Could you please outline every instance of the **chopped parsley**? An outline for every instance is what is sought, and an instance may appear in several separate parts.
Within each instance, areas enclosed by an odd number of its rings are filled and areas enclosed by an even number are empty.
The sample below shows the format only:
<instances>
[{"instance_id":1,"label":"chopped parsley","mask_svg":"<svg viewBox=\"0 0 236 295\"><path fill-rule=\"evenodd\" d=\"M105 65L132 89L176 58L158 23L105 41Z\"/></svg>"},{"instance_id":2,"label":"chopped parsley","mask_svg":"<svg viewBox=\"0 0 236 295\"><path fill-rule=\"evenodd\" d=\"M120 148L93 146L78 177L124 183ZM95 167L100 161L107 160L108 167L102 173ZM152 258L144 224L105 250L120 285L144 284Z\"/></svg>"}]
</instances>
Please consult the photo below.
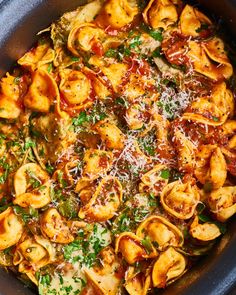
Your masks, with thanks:
<instances>
[{"instance_id":1,"label":"chopped parsley","mask_svg":"<svg viewBox=\"0 0 236 295\"><path fill-rule=\"evenodd\" d=\"M157 57L161 57L161 47L157 47L152 53L152 57L154 58Z\"/></svg>"},{"instance_id":2,"label":"chopped parsley","mask_svg":"<svg viewBox=\"0 0 236 295\"><path fill-rule=\"evenodd\" d=\"M150 254L153 250L153 246L149 236L146 236L142 241L141 239L141 243L143 247L144 247L146 252L148 253L146 254Z\"/></svg>"},{"instance_id":3,"label":"chopped parsley","mask_svg":"<svg viewBox=\"0 0 236 295\"><path fill-rule=\"evenodd\" d=\"M165 169L161 171L160 176L164 179L169 179L170 175L170 171L167 169Z\"/></svg>"},{"instance_id":4,"label":"chopped parsley","mask_svg":"<svg viewBox=\"0 0 236 295\"><path fill-rule=\"evenodd\" d=\"M86 112L84 111L82 111L79 115L78 117L72 118L72 124L77 127L77 126L81 126L86 122L88 122L88 117Z\"/></svg>"},{"instance_id":5,"label":"chopped parsley","mask_svg":"<svg viewBox=\"0 0 236 295\"><path fill-rule=\"evenodd\" d=\"M64 258L73 264L78 263L83 266L91 267L95 262L100 251L111 242L107 238L107 234L109 237L109 233L107 229L98 224L94 224L92 233L90 234L85 233L85 231L81 230L80 231L77 239L63 248Z\"/></svg>"},{"instance_id":6,"label":"chopped parsley","mask_svg":"<svg viewBox=\"0 0 236 295\"><path fill-rule=\"evenodd\" d=\"M132 49L136 48L137 47L142 44L142 43L140 39L141 35L136 35L138 36L133 37L129 45L129 48Z\"/></svg>"},{"instance_id":7,"label":"chopped parsley","mask_svg":"<svg viewBox=\"0 0 236 295\"><path fill-rule=\"evenodd\" d=\"M38 210L32 207L31 206L27 208L23 208L17 205L15 205L14 204L13 209L15 213L16 214L21 216L22 220L26 223L27 223L34 218L34 219L38 219L39 216L38 211Z\"/></svg>"},{"instance_id":8,"label":"chopped parsley","mask_svg":"<svg viewBox=\"0 0 236 295\"><path fill-rule=\"evenodd\" d=\"M53 68L53 64L51 63L49 63L47 70L48 73L52 73L51 72Z\"/></svg>"},{"instance_id":9,"label":"chopped parsley","mask_svg":"<svg viewBox=\"0 0 236 295\"><path fill-rule=\"evenodd\" d=\"M0 184L1 184L5 183L7 179L10 172L11 172L12 168L7 161L6 157L4 157L0 159L0 167L1 167L3 171L1 175L0 176Z\"/></svg>"},{"instance_id":10,"label":"chopped parsley","mask_svg":"<svg viewBox=\"0 0 236 295\"><path fill-rule=\"evenodd\" d=\"M46 166L46 171L50 174L52 174L54 171L54 167L49 163L47 163Z\"/></svg>"},{"instance_id":11,"label":"chopped parsley","mask_svg":"<svg viewBox=\"0 0 236 295\"><path fill-rule=\"evenodd\" d=\"M162 42L160 41L164 41L163 40L162 32L158 30L151 30L148 32L151 37L156 40Z\"/></svg>"}]
</instances>

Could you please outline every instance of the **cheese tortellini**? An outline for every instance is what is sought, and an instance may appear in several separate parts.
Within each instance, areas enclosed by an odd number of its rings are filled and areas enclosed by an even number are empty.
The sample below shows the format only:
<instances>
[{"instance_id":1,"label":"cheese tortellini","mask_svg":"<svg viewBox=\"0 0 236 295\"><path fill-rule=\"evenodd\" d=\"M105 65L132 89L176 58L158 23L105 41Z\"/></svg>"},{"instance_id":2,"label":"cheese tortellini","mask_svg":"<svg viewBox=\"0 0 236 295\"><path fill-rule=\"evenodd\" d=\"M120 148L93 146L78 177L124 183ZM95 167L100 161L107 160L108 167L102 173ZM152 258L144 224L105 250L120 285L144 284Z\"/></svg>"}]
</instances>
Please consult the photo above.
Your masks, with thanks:
<instances>
[{"instance_id":1,"label":"cheese tortellini","mask_svg":"<svg viewBox=\"0 0 236 295\"><path fill-rule=\"evenodd\" d=\"M63 96L67 102L68 103L73 105L76 104L82 105L88 99L90 94L91 88L90 80L86 77L86 75L79 71L71 71L66 69L61 72L61 77L60 90Z\"/></svg>"},{"instance_id":2,"label":"cheese tortellini","mask_svg":"<svg viewBox=\"0 0 236 295\"><path fill-rule=\"evenodd\" d=\"M218 38L215 38L203 43L198 43L194 41L189 42L189 49L188 55L190 59L193 63L193 66L195 71L204 75L216 81L222 80L223 79L227 79L231 77L233 73L233 69L228 58L224 49L224 44L222 40Z\"/></svg>"},{"instance_id":3,"label":"cheese tortellini","mask_svg":"<svg viewBox=\"0 0 236 295\"><path fill-rule=\"evenodd\" d=\"M148 251L142 243L142 239L140 238L136 235L130 232L124 232L117 238L116 243L115 251L117 252L121 252L123 256L127 263L131 264L131 265L138 261L149 258L152 258L157 256L157 252L155 248L151 245L149 250L148 248Z\"/></svg>"},{"instance_id":4,"label":"cheese tortellini","mask_svg":"<svg viewBox=\"0 0 236 295\"><path fill-rule=\"evenodd\" d=\"M119 29L127 25L132 22L135 16L137 15L138 11L137 5L136 1L128 0L108 0L105 4L102 10L101 14L98 19L99 22L105 26L109 26L109 25L113 28Z\"/></svg>"},{"instance_id":5,"label":"cheese tortellini","mask_svg":"<svg viewBox=\"0 0 236 295\"><path fill-rule=\"evenodd\" d=\"M203 184L209 183L211 184L213 189L216 189L222 187L226 179L227 175L227 171L226 162L223 154L222 153L220 148L214 145L205 145L200 147L198 152L196 156L196 165L195 174L198 180Z\"/></svg>"},{"instance_id":6,"label":"cheese tortellini","mask_svg":"<svg viewBox=\"0 0 236 295\"><path fill-rule=\"evenodd\" d=\"M224 222L233 215L235 214L236 210L236 202L235 198L236 194L236 187L232 186L225 186L227 187L222 187L212 191L209 195L208 199L208 203L211 211L215 214L217 219L220 221Z\"/></svg>"},{"instance_id":7,"label":"cheese tortellini","mask_svg":"<svg viewBox=\"0 0 236 295\"><path fill-rule=\"evenodd\" d=\"M34 237L26 237L22 242L17 245L16 250L14 254L13 260L13 264L16 265L21 273L25 273L31 280L37 284L37 279L35 278L35 274L37 270L55 261L55 250L50 242L46 239L40 236L35 235Z\"/></svg>"},{"instance_id":8,"label":"cheese tortellini","mask_svg":"<svg viewBox=\"0 0 236 295\"><path fill-rule=\"evenodd\" d=\"M44 70L39 69L32 73L32 82L29 88L28 92L24 98L24 106L35 111L46 113L49 112L51 106L57 98L59 94L58 93L58 88L54 79Z\"/></svg>"},{"instance_id":9,"label":"cheese tortellini","mask_svg":"<svg viewBox=\"0 0 236 295\"><path fill-rule=\"evenodd\" d=\"M79 214L79 218L86 219L90 221L105 221L112 218L116 213L121 203L122 199L122 187L118 179L114 177L108 176L101 181L97 187L95 192L87 204L80 209Z\"/></svg>"},{"instance_id":10,"label":"cheese tortellini","mask_svg":"<svg viewBox=\"0 0 236 295\"><path fill-rule=\"evenodd\" d=\"M12 208L8 208L0 214L0 222L1 226L0 239L0 250L3 250L12 246L16 244L20 239L23 233L24 228L23 227L23 222L20 217L15 214Z\"/></svg>"},{"instance_id":11,"label":"cheese tortellini","mask_svg":"<svg viewBox=\"0 0 236 295\"><path fill-rule=\"evenodd\" d=\"M47 172L43 171L41 167L34 163L28 163L19 168L15 174L14 179L14 187L16 195L13 203L18 205L22 207L28 207L30 206L34 208L40 208L45 206L50 203L51 199L50 196L49 177Z\"/></svg>"},{"instance_id":12,"label":"cheese tortellini","mask_svg":"<svg viewBox=\"0 0 236 295\"><path fill-rule=\"evenodd\" d=\"M151 240L152 241L157 243L158 247L159 250L163 250L169 246L177 247L181 247L183 243L184 239L182 232L175 226L172 224L166 219L164 217L158 216L152 215L154 216L151 216L141 223L137 230L137 236L141 238L145 238L145 236L148 236Z\"/></svg>"},{"instance_id":13,"label":"cheese tortellini","mask_svg":"<svg viewBox=\"0 0 236 295\"><path fill-rule=\"evenodd\" d=\"M200 199L199 191L196 185L192 185L190 180L186 183L182 183L178 181L171 183L165 187L161 194L161 202L165 210L172 215L180 219L188 219L192 217L194 213L196 207Z\"/></svg>"},{"instance_id":14,"label":"cheese tortellini","mask_svg":"<svg viewBox=\"0 0 236 295\"><path fill-rule=\"evenodd\" d=\"M178 19L178 15L176 7L176 4L178 4L178 0L177 1L167 0L151 0L145 9L143 13L143 15L145 22L155 29L158 28L168 29L168 26L173 25Z\"/></svg>"},{"instance_id":15,"label":"cheese tortellini","mask_svg":"<svg viewBox=\"0 0 236 295\"><path fill-rule=\"evenodd\" d=\"M54 208L50 208L43 213L41 220L41 227L43 234L53 242L58 243L64 244L72 242L74 239L74 237L70 231L70 228L68 223L67 220L62 217L58 211Z\"/></svg>"},{"instance_id":16,"label":"cheese tortellini","mask_svg":"<svg viewBox=\"0 0 236 295\"><path fill-rule=\"evenodd\" d=\"M169 281L174 279L181 275L182 275L185 270L187 262L185 257L174 249L175 248L170 247L164 252L160 254L154 265L152 273L152 278L153 284L155 287L162 288L166 286L166 285Z\"/></svg>"},{"instance_id":17,"label":"cheese tortellini","mask_svg":"<svg viewBox=\"0 0 236 295\"><path fill-rule=\"evenodd\" d=\"M7 74L7 76L3 78L2 79L0 83L0 90L1 88L0 95L0 118L9 119L15 119L19 117L21 110L21 103L20 99L21 93L19 85L15 83L15 77L11 76L12 75Z\"/></svg>"}]
</instances>

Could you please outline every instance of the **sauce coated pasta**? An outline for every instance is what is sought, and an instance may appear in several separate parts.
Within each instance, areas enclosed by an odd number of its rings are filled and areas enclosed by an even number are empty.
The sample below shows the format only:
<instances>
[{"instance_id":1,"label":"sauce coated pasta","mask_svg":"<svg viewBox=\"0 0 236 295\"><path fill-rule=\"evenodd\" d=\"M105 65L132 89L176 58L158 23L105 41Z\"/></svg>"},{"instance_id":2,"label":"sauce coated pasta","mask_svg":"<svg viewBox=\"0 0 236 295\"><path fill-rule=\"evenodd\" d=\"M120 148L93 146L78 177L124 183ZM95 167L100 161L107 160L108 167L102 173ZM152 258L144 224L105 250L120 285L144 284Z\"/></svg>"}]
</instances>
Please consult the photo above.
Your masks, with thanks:
<instances>
[{"instance_id":1,"label":"sauce coated pasta","mask_svg":"<svg viewBox=\"0 0 236 295\"><path fill-rule=\"evenodd\" d=\"M125 0L96 0L67 13L40 34L39 40L31 50L18 60L18 65L0 81L0 265L12 270L23 280L37 286L40 295L70 295L147 295L166 287L179 278L192 267L198 257L207 253L226 230L226 222L236 213L236 148L235 79L230 59L231 49L222 39L211 19L195 7L178 0L151 0L147 1Z\"/></svg>"}]
</instances>

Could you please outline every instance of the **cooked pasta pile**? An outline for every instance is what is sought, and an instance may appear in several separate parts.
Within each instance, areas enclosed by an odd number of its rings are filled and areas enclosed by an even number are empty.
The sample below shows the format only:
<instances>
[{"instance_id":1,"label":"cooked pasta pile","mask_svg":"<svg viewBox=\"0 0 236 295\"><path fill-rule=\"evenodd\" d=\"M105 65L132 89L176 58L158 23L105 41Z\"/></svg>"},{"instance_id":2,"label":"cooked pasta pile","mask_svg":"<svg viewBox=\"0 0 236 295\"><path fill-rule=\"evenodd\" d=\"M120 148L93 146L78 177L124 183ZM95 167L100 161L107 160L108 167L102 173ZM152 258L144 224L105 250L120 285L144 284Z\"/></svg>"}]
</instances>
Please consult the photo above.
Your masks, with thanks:
<instances>
[{"instance_id":1,"label":"cooked pasta pile","mask_svg":"<svg viewBox=\"0 0 236 295\"><path fill-rule=\"evenodd\" d=\"M124 0L108 0L104 2L96 0L65 14L48 28L41 32L38 43L19 60L13 70L0 80L0 264L14 271L24 280L32 281L38 288L40 294L146 295L159 288L163 288L183 275L194 263L198 257L207 253L226 230L225 222L236 212L236 124L234 107L235 81L227 47L217 33L217 29L210 19L196 8L177 0L154 0L146 1Z\"/></svg>"}]
</instances>

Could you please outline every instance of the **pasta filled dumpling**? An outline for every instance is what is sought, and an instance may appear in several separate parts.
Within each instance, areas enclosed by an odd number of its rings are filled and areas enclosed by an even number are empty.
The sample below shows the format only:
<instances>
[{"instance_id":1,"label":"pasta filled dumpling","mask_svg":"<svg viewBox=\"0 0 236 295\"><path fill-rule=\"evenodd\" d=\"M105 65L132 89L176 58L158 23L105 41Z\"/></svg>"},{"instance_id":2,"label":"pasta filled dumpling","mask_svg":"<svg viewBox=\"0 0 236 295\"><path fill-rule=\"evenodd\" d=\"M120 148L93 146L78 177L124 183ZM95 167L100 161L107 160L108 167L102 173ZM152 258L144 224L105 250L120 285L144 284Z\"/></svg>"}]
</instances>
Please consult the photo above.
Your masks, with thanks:
<instances>
[{"instance_id":1,"label":"pasta filled dumpling","mask_svg":"<svg viewBox=\"0 0 236 295\"><path fill-rule=\"evenodd\" d=\"M14 265L18 266L19 272L24 273L35 283L37 284L37 280L35 276L36 271L50 263L55 262L55 250L51 243L46 239L40 236L35 235L34 237L26 237L22 242L17 245L15 253L14 252L13 263Z\"/></svg>"},{"instance_id":2,"label":"pasta filled dumpling","mask_svg":"<svg viewBox=\"0 0 236 295\"><path fill-rule=\"evenodd\" d=\"M51 200L50 195L50 186L49 177L47 173L38 165L34 163L29 163L20 167L16 172L14 176L14 180L15 198L12 202L22 207L28 207L30 206L34 208L41 208L49 204Z\"/></svg>"},{"instance_id":3,"label":"pasta filled dumpling","mask_svg":"<svg viewBox=\"0 0 236 295\"><path fill-rule=\"evenodd\" d=\"M195 175L199 181L203 184L209 183L213 190L222 187L225 182L227 175L227 171L226 162L220 148L215 145L204 145L199 148L199 149L196 155L196 164Z\"/></svg>"},{"instance_id":4,"label":"pasta filled dumpling","mask_svg":"<svg viewBox=\"0 0 236 295\"><path fill-rule=\"evenodd\" d=\"M227 187L222 187L216 190L213 190L209 195L207 200L211 211L215 214L216 218L220 221L223 222L227 221L230 217L236 213L236 187L234 186L225 186Z\"/></svg>"},{"instance_id":5,"label":"pasta filled dumpling","mask_svg":"<svg viewBox=\"0 0 236 295\"><path fill-rule=\"evenodd\" d=\"M192 6L188 5L186 5L181 14L180 19L180 27L181 31L185 36L200 37L207 37L209 34L209 28L212 24L211 20L197 9Z\"/></svg>"},{"instance_id":6,"label":"pasta filled dumpling","mask_svg":"<svg viewBox=\"0 0 236 295\"><path fill-rule=\"evenodd\" d=\"M165 210L172 215L178 218L183 220L191 218L193 215L196 207L200 199L199 191L196 185L192 185L191 180L186 183L182 183L179 181L175 181L175 182L168 184L164 189L161 194L161 203Z\"/></svg>"},{"instance_id":7,"label":"pasta filled dumpling","mask_svg":"<svg viewBox=\"0 0 236 295\"><path fill-rule=\"evenodd\" d=\"M193 102L190 107L190 111L183 114L184 119L206 124L213 126L217 126L222 125L226 121L228 117L232 117L234 112L234 100L233 93L227 87L225 82L217 84L213 87L211 95L208 97L202 97Z\"/></svg>"},{"instance_id":8,"label":"pasta filled dumpling","mask_svg":"<svg viewBox=\"0 0 236 295\"><path fill-rule=\"evenodd\" d=\"M87 77L86 75L79 71L69 70L70 69L66 69L60 72L61 77L60 90L63 96L67 103L74 105L74 104L79 105L83 105L85 102L89 97L91 90L91 85L90 81Z\"/></svg>"},{"instance_id":9,"label":"pasta filled dumpling","mask_svg":"<svg viewBox=\"0 0 236 295\"><path fill-rule=\"evenodd\" d=\"M50 208L44 212L41 218L41 223L40 221L41 226L41 230L44 236L45 236L50 239L50 241L57 243L64 244L71 243L74 239L73 235L71 234L69 226L67 220L61 216L57 209L53 208Z\"/></svg>"},{"instance_id":10,"label":"pasta filled dumpling","mask_svg":"<svg viewBox=\"0 0 236 295\"><path fill-rule=\"evenodd\" d=\"M204 75L216 81L220 81L224 79L227 79L231 77L233 73L233 68L228 58L224 49L224 44L220 38L214 38L208 41L199 43L194 41L189 41L189 50L187 54L190 60L193 64L193 67L195 71Z\"/></svg>"},{"instance_id":11,"label":"pasta filled dumpling","mask_svg":"<svg viewBox=\"0 0 236 295\"><path fill-rule=\"evenodd\" d=\"M199 223L199 218L196 216L191 224L190 229L190 231L189 231L192 237L198 240L203 241L210 241L215 239L221 235L221 233L219 229L216 224L208 222L206 222L202 224Z\"/></svg>"},{"instance_id":12,"label":"pasta filled dumpling","mask_svg":"<svg viewBox=\"0 0 236 295\"><path fill-rule=\"evenodd\" d=\"M138 9L136 1L130 0L107 0L102 10L98 16L96 20L98 23L105 27L107 26L111 26L113 28L118 29L123 27L127 25L132 22L135 16L138 12Z\"/></svg>"},{"instance_id":13,"label":"pasta filled dumpling","mask_svg":"<svg viewBox=\"0 0 236 295\"><path fill-rule=\"evenodd\" d=\"M151 282L151 278L150 275L145 275L144 273L140 272L137 273L134 267L132 266L131 265L128 269L126 276L125 283L125 288L130 295L145 295L147 294L150 287Z\"/></svg>"},{"instance_id":14,"label":"pasta filled dumpling","mask_svg":"<svg viewBox=\"0 0 236 295\"><path fill-rule=\"evenodd\" d=\"M46 42L42 44L38 44L38 45L35 49L28 52L21 58L18 60L18 64L19 64L33 71L38 68L48 69L47 68L49 63L52 63L55 57L55 53L48 42Z\"/></svg>"},{"instance_id":15,"label":"pasta filled dumpling","mask_svg":"<svg viewBox=\"0 0 236 295\"><path fill-rule=\"evenodd\" d=\"M7 75L7 76L3 78L2 79L0 83L0 118L9 119L15 119L19 117L21 110L21 103L20 99L21 95L20 88L18 84L14 82L16 78L8 74Z\"/></svg>"},{"instance_id":16,"label":"pasta filled dumpling","mask_svg":"<svg viewBox=\"0 0 236 295\"><path fill-rule=\"evenodd\" d=\"M187 263L185 257L174 249L175 248L170 247L164 252L160 254L154 265L152 273L152 280L154 287L160 288L164 288L168 282L169 283L172 280L178 277L184 273L186 266Z\"/></svg>"},{"instance_id":17,"label":"pasta filled dumpling","mask_svg":"<svg viewBox=\"0 0 236 295\"><path fill-rule=\"evenodd\" d=\"M114 252L113 248L108 246L108 247L104 248L99 254L99 256L101 263L99 266L95 266L91 269L86 268L85 274L87 279L95 288L97 292L96 294L107 295L116 295L118 291L120 283L122 278L118 275L117 274L117 269L121 268L120 262L118 258Z\"/></svg>"},{"instance_id":18,"label":"pasta filled dumpling","mask_svg":"<svg viewBox=\"0 0 236 295\"><path fill-rule=\"evenodd\" d=\"M139 191L142 192L146 192L154 194L156 196L158 196L163 189L168 183L168 179L165 179L163 176L162 178L163 170L165 174L165 172L167 169L168 168L164 165L158 164L152 169L146 173L141 177L141 182L139 185Z\"/></svg>"},{"instance_id":19,"label":"pasta filled dumpling","mask_svg":"<svg viewBox=\"0 0 236 295\"><path fill-rule=\"evenodd\" d=\"M176 144L176 148L178 155L178 163L179 169L180 171L189 172L189 173L193 172L195 165L195 152L196 148L190 139L187 138L180 130L176 130L174 133L174 141Z\"/></svg>"},{"instance_id":20,"label":"pasta filled dumpling","mask_svg":"<svg viewBox=\"0 0 236 295\"><path fill-rule=\"evenodd\" d=\"M166 0L150 0L148 4L143 13L143 17L145 22L155 29L160 28L167 29L169 26L174 24L178 19L178 15L176 7L175 3L176 5L180 1Z\"/></svg>"},{"instance_id":21,"label":"pasta filled dumpling","mask_svg":"<svg viewBox=\"0 0 236 295\"><path fill-rule=\"evenodd\" d=\"M149 237L151 242L153 242L157 244L158 250L162 251L168 247L169 246L177 247L181 247L183 245L184 239L182 232L174 225L167 220L166 218L156 215L152 215L140 224L137 230L136 235L141 238L145 240L145 237Z\"/></svg>"},{"instance_id":22,"label":"pasta filled dumpling","mask_svg":"<svg viewBox=\"0 0 236 295\"><path fill-rule=\"evenodd\" d=\"M98 133L101 137L101 138L105 143L106 147L110 149L117 149L119 150L123 148L124 146L124 142L125 138L122 132L121 131L115 124L109 123L109 121L105 120L101 121L99 121L94 127L94 128Z\"/></svg>"},{"instance_id":23,"label":"pasta filled dumpling","mask_svg":"<svg viewBox=\"0 0 236 295\"><path fill-rule=\"evenodd\" d=\"M33 72L32 77L32 82L27 93L24 98L24 106L32 110L45 113L49 112L50 108L51 105L58 99L59 93L57 85L53 78L45 71L43 70L37 70Z\"/></svg>"},{"instance_id":24,"label":"pasta filled dumpling","mask_svg":"<svg viewBox=\"0 0 236 295\"><path fill-rule=\"evenodd\" d=\"M113 154L110 152L105 151L96 149L90 149L85 152L85 154L83 160L84 165L83 170L83 175L89 177L90 179L91 180L100 176L102 176L110 169L112 162L113 158Z\"/></svg>"},{"instance_id":25,"label":"pasta filled dumpling","mask_svg":"<svg viewBox=\"0 0 236 295\"><path fill-rule=\"evenodd\" d=\"M95 192L92 197L87 204L80 209L79 213L79 217L86 220L91 221L105 221L111 219L116 213L121 203L122 199L122 187L118 179L109 175L102 179L102 180L97 187Z\"/></svg>"},{"instance_id":26,"label":"pasta filled dumpling","mask_svg":"<svg viewBox=\"0 0 236 295\"><path fill-rule=\"evenodd\" d=\"M128 264L133 264L138 261L150 258L155 258L158 254L156 250L151 243L147 248L147 244L145 247L143 240L131 232L124 232L118 236L116 240L115 251L116 253L121 252L121 253Z\"/></svg>"},{"instance_id":27,"label":"pasta filled dumpling","mask_svg":"<svg viewBox=\"0 0 236 295\"><path fill-rule=\"evenodd\" d=\"M74 27L71 31L68 38L68 49L76 56L80 56L80 51L82 50L83 52L92 51L98 55L98 56L102 56L104 52L103 43L106 39L106 35L104 31L100 28L96 27L94 24L90 23L84 23Z\"/></svg>"},{"instance_id":28,"label":"pasta filled dumpling","mask_svg":"<svg viewBox=\"0 0 236 295\"><path fill-rule=\"evenodd\" d=\"M0 234L0 250L3 250L12 246L16 244L20 239L24 231L23 222L14 212L12 208L8 208L0 214L0 225L1 229Z\"/></svg>"}]
</instances>

